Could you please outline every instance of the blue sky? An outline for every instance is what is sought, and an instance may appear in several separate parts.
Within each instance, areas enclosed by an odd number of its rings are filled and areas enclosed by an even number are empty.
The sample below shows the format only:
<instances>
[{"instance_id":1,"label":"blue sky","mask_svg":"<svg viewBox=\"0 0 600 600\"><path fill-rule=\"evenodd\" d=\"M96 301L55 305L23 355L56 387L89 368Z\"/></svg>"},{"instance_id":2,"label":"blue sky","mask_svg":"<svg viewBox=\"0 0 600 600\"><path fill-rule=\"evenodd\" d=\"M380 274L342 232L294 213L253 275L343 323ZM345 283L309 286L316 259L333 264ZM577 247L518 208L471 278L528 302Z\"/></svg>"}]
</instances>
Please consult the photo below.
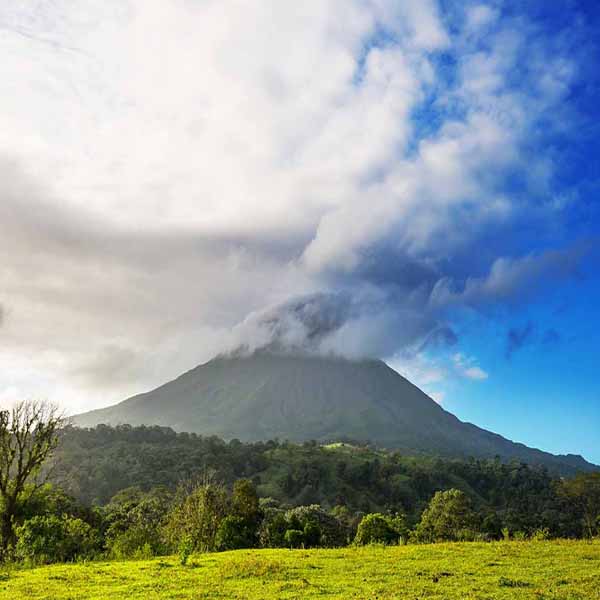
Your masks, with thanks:
<instances>
[{"instance_id":1,"label":"blue sky","mask_svg":"<svg viewBox=\"0 0 600 600\"><path fill-rule=\"evenodd\" d=\"M110 404L158 385L218 353L244 346L251 350L276 342L291 350L383 358L459 417L547 451L581 453L600 464L600 395L598 374L600 182L599 113L600 7L582 0L554 2L345 0L243 3L232 0L83 0L0 4L0 110L0 301L0 403L24 397L46 397L75 412Z\"/></svg>"},{"instance_id":2,"label":"blue sky","mask_svg":"<svg viewBox=\"0 0 600 600\"><path fill-rule=\"evenodd\" d=\"M560 109L566 115L563 131L542 132L530 149L531 154L550 154L555 162L551 189L553 194L572 198L550 231L539 231L534 218L514 231L505 233L517 252L537 251L549 247L558 247L590 239L590 251L569 280L547 282L527 304L498 307L490 317L466 316L459 345L462 351L477 358L490 376L484 381L459 380L446 391L444 405L462 418L521 441L555 452L578 452L600 463L600 381L598 376L600 341L600 285L597 246L600 223L598 188L600 172L600 107L598 103L600 80L598 68L600 33L600 7L594 2L527 2L503 11L507 19L529 17L536 25L540 38L563 38L567 53L575 65L576 75ZM508 179L505 184L509 193L518 186Z\"/></svg>"}]
</instances>

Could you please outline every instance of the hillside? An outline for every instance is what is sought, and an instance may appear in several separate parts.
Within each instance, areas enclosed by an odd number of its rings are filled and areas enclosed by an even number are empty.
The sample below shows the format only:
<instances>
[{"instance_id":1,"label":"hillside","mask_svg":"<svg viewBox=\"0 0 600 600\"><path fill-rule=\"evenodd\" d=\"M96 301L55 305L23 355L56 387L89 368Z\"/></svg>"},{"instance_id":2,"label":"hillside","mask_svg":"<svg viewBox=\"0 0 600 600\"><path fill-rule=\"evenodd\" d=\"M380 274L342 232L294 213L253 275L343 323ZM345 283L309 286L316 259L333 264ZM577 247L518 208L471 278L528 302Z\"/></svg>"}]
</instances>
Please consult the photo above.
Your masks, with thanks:
<instances>
[{"instance_id":1,"label":"hillside","mask_svg":"<svg viewBox=\"0 0 600 600\"><path fill-rule=\"evenodd\" d=\"M556 456L519 444L460 420L445 410L415 386L380 360L352 361L339 358L283 355L264 352L246 356L217 358L152 391L132 397L116 405L75 416L73 421L76 426L90 427L99 424L161 425L184 431L247 441L275 439L328 441L355 440L414 454L422 453L458 457L500 457L505 460L517 459L533 464L543 464L553 471L566 474L594 468L582 458L574 455Z\"/></svg>"}]
</instances>

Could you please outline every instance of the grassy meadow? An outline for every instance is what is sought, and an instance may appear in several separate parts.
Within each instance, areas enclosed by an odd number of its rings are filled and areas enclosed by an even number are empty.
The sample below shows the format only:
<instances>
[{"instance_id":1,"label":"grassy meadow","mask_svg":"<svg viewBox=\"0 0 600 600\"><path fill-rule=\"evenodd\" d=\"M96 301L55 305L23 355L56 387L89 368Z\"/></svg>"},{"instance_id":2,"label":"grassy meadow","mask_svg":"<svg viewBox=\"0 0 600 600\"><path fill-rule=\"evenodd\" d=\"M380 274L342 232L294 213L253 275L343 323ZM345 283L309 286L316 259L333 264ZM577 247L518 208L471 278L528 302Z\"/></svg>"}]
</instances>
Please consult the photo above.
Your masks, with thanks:
<instances>
[{"instance_id":1,"label":"grassy meadow","mask_svg":"<svg viewBox=\"0 0 600 600\"><path fill-rule=\"evenodd\" d=\"M538 541L532 542L464 543L309 550L244 550L195 556L183 567L177 557L121 562L94 562L10 570L0 572L0 600L79 600L131 600L223 598L257 599L328 598L408 598L466 599L470 598L577 599L600 599L600 543L579 541Z\"/></svg>"}]
</instances>

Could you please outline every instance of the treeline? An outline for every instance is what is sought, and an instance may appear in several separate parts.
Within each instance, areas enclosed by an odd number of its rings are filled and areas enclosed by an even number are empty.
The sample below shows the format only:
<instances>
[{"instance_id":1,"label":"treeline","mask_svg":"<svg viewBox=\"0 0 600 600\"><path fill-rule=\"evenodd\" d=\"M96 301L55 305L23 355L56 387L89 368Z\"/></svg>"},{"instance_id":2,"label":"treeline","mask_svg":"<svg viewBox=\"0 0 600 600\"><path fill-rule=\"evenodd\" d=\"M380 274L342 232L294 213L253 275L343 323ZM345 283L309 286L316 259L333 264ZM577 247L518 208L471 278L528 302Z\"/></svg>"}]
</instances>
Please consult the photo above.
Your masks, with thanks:
<instances>
[{"instance_id":1,"label":"treeline","mask_svg":"<svg viewBox=\"0 0 600 600\"><path fill-rule=\"evenodd\" d=\"M37 495L15 529L15 547L10 551L13 559L33 564L100 558L148 558L161 555L178 554L183 565L193 553L253 548L298 548L339 547L348 545L426 543L445 541L489 541L498 539L543 540L553 538L554 532L545 526L530 532L508 530L493 513L477 511L468 495L455 488L435 493L413 526L403 512L371 513L352 512L343 504L327 510L319 505L285 507L270 498L260 498L253 483L247 479L237 480L231 489L209 479L198 482L184 482L174 491L158 487L144 493L136 487L122 490L104 507L83 507L55 486L47 485ZM593 506L594 495L600 488L600 475L577 476L571 483L561 483L565 499L580 504L583 534L598 535L600 523L600 502Z\"/></svg>"},{"instance_id":2,"label":"treeline","mask_svg":"<svg viewBox=\"0 0 600 600\"><path fill-rule=\"evenodd\" d=\"M528 535L545 528L558 537L581 537L589 534L589 525L584 525L581 506L566 494L564 481L550 475L546 469L516 462L504 463L498 459L482 460L453 460L425 457L414 457L346 444L319 445L315 443L295 444L276 441L245 443L183 433L160 427L100 426L93 429L64 428L54 459L53 481L84 505L107 505L120 490L133 487L145 492L157 487L174 491L181 481L197 480L208 475L231 489L237 479L250 479L261 498L268 499L275 505L287 508L317 504L329 511L341 506L353 514L382 513L387 514L402 513L413 528L436 491L455 488L465 493L480 518L482 531L493 537L500 537L503 529Z\"/></svg>"},{"instance_id":3,"label":"treeline","mask_svg":"<svg viewBox=\"0 0 600 600\"><path fill-rule=\"evenodd\" d=\"M446 460L428 457L414 457L348 444L295 444L277 441L250 443L173 432L169 428L120 426L79 429L67 426L41 406L24 404L10 413L0 410L0 488L1 558L40 563L99 557L146 557L178 552L183 563L194 552L261 547L333 547L351 544L383 543L388 544L433 542L445 540L543 539L555 537L593 537L600 534L600 473L582 474L570 479L554 478L543 468L491 460ZM40 486L39 476L49 476L51 483Z\"/></svg>"}]
</instances>

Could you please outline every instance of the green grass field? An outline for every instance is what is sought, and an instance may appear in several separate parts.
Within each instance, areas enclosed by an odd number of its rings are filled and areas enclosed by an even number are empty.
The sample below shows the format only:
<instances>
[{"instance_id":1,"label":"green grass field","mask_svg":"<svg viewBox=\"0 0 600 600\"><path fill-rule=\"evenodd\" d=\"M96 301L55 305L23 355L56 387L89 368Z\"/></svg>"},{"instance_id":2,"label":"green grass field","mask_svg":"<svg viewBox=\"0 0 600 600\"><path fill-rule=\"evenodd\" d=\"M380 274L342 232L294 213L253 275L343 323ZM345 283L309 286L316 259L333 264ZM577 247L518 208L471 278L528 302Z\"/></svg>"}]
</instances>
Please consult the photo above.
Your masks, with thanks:
<instances>
[{"instance_id":1,"label":"green grass field","mask_svg":"<svg viewBox=\"0 0 600 600\"><path fill-rule=\"evenodd\" d=\"M0 573L0 599L103 600L234 598L252 599L285 598L380 598L423 598L456 599L480 598L583 599L600 599L600 543L556 541L446 544L396 547L376 547L323 550L251 550L196 556L185 566L180 565L177 557L159 558L145 561L103 562L11 570Z\"/></svg>"}]
</instances>

